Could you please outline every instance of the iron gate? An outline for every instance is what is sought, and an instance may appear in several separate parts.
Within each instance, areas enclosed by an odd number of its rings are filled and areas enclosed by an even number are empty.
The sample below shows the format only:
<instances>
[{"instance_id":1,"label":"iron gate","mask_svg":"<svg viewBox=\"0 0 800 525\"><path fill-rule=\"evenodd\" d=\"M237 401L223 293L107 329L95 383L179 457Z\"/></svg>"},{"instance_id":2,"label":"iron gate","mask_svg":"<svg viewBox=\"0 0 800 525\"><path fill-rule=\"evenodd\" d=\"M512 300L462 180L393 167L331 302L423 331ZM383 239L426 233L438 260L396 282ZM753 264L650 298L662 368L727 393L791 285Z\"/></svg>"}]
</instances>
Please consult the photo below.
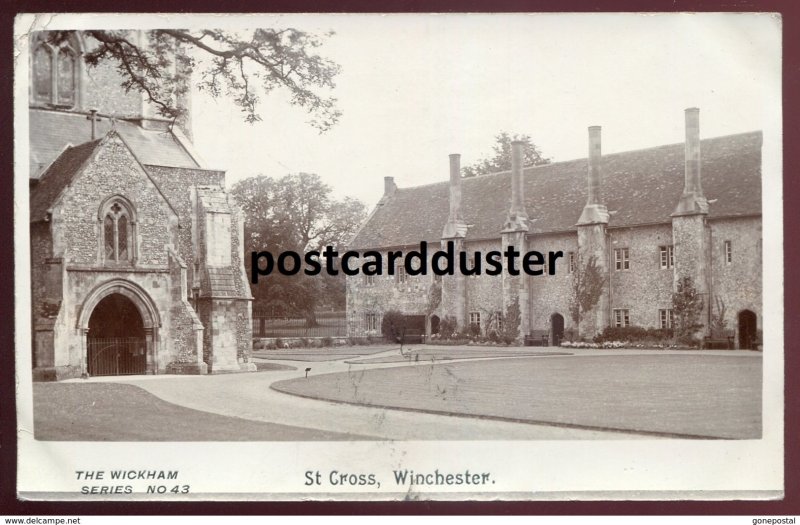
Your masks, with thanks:
<instances>
[{"instance_id":1,"label":"iron gate","mask_svg":"<svg viewBox=\"0 0 800 525\"><path fill-rule=\"evenodd\" d=\"M88 338L88 373L92 376L127 375L146 374L146 342L144 338Z\"/></svg>"}]
</instances>

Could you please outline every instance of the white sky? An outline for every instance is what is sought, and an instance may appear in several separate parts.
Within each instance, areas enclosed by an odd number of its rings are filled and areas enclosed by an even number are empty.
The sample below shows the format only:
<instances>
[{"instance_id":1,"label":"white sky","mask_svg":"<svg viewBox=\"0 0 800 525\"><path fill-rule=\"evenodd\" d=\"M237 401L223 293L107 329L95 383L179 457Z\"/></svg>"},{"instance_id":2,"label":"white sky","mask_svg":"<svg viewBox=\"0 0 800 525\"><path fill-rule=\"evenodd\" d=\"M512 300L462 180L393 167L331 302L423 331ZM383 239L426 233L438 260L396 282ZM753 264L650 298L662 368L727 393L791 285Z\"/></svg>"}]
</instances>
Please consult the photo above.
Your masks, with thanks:
<instances>
[{"instance_id":1,"label":"white sky","mask_svg":"<svg viewBox=\"0 0 800 525\"><path fill-rule=\"evenodd\" d=\"M610 153L683 141L683 109L693 106L701 107L701 137L710 137L765 128L780 107L780 20L769 15L733 14L672 14L662 15L617 14L535 15L344 15L272 16L258 21L320 32L335 30L320 51L343 67L335 90L343 116L338 125L322 135L308 124L305 112L288 106L282 94L263 99L262 122L249 126L227 100L214 101L199 93L194 97L194 142L211 166L228 169L229 183L260 173L273 176L302 171L317 173L340 195L353 195L372 207L382 194L383 176L393 175L401 188L448 179L448 153L462 153L462 166L487 156L499 130L529 134L545 155L556 161L587 156L587 125L603 125L603 152Z\"/></svg>"},{"instance_id":2,"label":"white sky","mask_svg":"<svg viewBox=\"0 0 800 525\"><path fill-rule=\"evenodd\" d=\"M280 91L261 99L262 123L245 124L242 113L230 101L196 93L193 100L194 144L211 167L227 170L229 184L256 174L275 176L304 171L319 174L339 196L353 195L372 207L382 194L383 176L393 176L400 188L448 179L448 153L461 153L463 166L489 155L498 131L529 134L544 154L555 161L586 157L588 125L602 125L604 154L684 141L683 109L694 106L701 108L701 138L757 130L780 134L781 90L780 21L776 14L724 14L685 14L321 15L59 15L50 26L78 27L96 23L111 27L211 27L242 28L290 26L320 34L334 30L319 52L343 66L334 92L343 113L340 123L323 135L306 123L308 116L302 109L290 107Z\"/></svg>"}]
</instances>

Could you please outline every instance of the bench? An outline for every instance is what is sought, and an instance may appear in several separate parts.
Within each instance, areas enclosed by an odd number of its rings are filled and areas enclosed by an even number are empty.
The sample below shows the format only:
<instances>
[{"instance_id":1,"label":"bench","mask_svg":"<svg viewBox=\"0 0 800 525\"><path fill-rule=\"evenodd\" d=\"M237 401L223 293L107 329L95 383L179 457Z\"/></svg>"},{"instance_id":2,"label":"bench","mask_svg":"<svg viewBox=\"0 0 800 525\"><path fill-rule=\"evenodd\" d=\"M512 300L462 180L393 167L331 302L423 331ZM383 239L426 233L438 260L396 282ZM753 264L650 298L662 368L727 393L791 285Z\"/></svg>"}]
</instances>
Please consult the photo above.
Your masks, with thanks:
<instances>
[{"instance_id":1,"label":"bench","mask_svg":"<svg viewBox=\"0 0 800 525\"><path fill-rule=\"evenodd\" d=\"M525 346L549 346L549 330L533 330L525 336L524 341Z\"/></svg>"},{"instance_id":2,"label":"bench","mask_svg":"<svg viewBox=\"0 0 800 525\"><path fill-rule=\"evenodd\" d=\"M710 349L719 348L724 349L734 349L734 342L735 330L712 330L711 335L703 337L703 349Z\"/></svg>"}]
</instances>

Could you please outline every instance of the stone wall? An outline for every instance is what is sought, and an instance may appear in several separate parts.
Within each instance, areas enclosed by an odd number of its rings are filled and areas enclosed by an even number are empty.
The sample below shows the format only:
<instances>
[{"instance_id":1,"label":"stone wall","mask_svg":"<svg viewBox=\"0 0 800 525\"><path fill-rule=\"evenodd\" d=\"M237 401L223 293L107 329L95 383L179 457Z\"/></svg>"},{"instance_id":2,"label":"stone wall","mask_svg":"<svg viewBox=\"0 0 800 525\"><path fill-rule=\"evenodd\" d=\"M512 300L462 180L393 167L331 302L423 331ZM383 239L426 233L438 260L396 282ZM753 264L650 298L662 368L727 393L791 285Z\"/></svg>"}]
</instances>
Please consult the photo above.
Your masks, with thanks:
<instances>
[{"instance_id":1,"label":"stone wall","mask_svg":"<svg viewBox=\"0 0 800 525\"><path fill-rule=\"evenodd\" d=\"M173 329L171 336L174 360L179 363L194 363L199 364L202 360L202 338L203 326L188 299L186 265L174 251L170 249L169 256L169 272L171 284L171 305L169 309L169 315Z\"/></svg>"},{"instance_id":2,"label":"stone wall","mask_svg":"<svg viewBox=\"0 0 800 525\"><path fill-rule=\"evenodd\" d=\"M613 309L629 309L630 325L655 328L660 328L659 309L671 309L674 280L673 269L662 269L660 261L660 246L672 245L672 227L668 224L629 228L614 228L608 230L609 274L610 285L609 326L614 324ZM629 252L630 270L615 270L614 249L628 248ZM676 251L675 255L676 261L678 256Z\"/></svg>"},{"instance_id":3,"label":"stone wall","mask_svg":"<svg viewBox=\"0 0 800 525\"><path fill-rule=\"evenodd\" d=\"M176 245L176 250L187 266L189 287L195 282L194 265L196 257L193 241L193 229L192 219L195 215L196 210L191 198L192 186L224 186L225 173L221 171L177 168L147 165L146 169L178 214L180 227L178 231L178 241Z\"/></svg>"},{"instance_id":4,"label":"stone wall","mask_svg":"<svg viewBox=\"0 0 800 525\"><path fill-rule=\"evenodd\" d=\"M760 217L743 218L708 221L710 232L711 273L710 288L713 314L717 313L713 297L717 296L724 301L726 309L725 318L728 329L735 329L737 325L737 313L746 309L756 313L758 328L762 327L763 318L762 291L763 262L762 243L762 221ZM730 239L732 248L732 261L728 264L725 259L724 242Z\"/></svg>"},{"instance_id":5,"label":"stone wall","mask_svg":"<svg viewBox=\"0 0 800 525\"><path fill-rule=\"evenodd\" d=\"M353 337L380 333L380 324L384 311L397 310L405 314L414 315L424 314L428 305L429 290L433 280L432 272L419 276L406 275L406 283L399 283L396 275L388 275L388 264L387 251L382 251L382 275L375 275L371 284L361 272L355 276L347 276L346 280L348 335ZM377 330L368 332L365 326L365 317L368 313L378 315ZM350 267L360 267L365 258L350 260ZM429 246L429 252L438 250L438 246L433 244ZM401 248L405 253L414 247Z\"/></svg>"},{"instance_id":6,"label":"stone wall","mask_svg":"<svg viewBox=\"0 0 800 525\"><path fill-rule=\"evenodd\" d=\"M481 276L466 276L466 310L467 322L469 322L470 314L476 312L480 312L482 333L485 333L486 327L494 312L504 312L502 290L502 276L496 276L486 275L485 256L490 251L501 251L502 247L499 239L492 241L477 241L467 243L467 252L480 251L483 262Z\"/></svg>"},{"instance_id":7,"label":"stone wall","mask_svg":"<svg viewBox=\"0 0 800 525\"><path fill-rule=\"evenodd\" d=\"M530 293L531 330L549 330L551 317L555 313L562 315L565 322L565 330L577 330L575 324L570 315L570 301L572 294L572 280L574 276L569 270L569 252L575 253L577 262L577 232L556 234L538 235L528 237L529 250L535 250L546 254L551 251L562 251L564 255L557 260L554 275L528 276Z\"/></svg>"},{"instance_id":8,"label":"stone wall","mask_svg":"<svg viewBox=\"0 0 800 525\"><path fill-rule=\"evenodd\" d=\"M54 235L54 256L58 257L67 245L70 249L68 264L102 265L102 223L98 216L101 204L114 195L125 195L135 207L137 217L136 238L138 242L137 265L166 266L167 258L165 246L174 243L177 237L177 217L151 180L145 174L130 152L118 137L112 134L106 139L82 173L75 177L53 212L53 219L58 225L59 233Z\"/></svg>"}]
</instances>

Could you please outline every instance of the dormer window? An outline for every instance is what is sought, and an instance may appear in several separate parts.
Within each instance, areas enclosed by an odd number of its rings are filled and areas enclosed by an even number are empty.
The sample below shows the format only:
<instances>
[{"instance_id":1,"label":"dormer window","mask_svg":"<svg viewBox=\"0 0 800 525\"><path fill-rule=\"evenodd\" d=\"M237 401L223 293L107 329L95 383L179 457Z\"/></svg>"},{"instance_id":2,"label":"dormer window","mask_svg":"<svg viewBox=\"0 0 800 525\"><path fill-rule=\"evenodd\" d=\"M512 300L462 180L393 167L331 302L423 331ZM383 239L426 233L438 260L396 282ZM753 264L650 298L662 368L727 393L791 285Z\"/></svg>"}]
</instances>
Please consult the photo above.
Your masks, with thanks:
<instances>
[{"instance_id":1,"label":"dormer window","mask_svg":"<svg viewBox=\"0 0 800 525\"><path fill-rule=\"evenodd\" d=\"M135 224L132 207L120 198L114 198L101 208L102 232L102 247L103 259L106 264L132 264L135 258L136 245Z\"/></svg>"},{"instance_id":2,"label":"dormer window","mask_svg":"<svg viewBox=\"0 0 800 525\"><path fill-rule=\"evenodd\" d=\"M43 35L34 40L32 67L32 97L35 102L55 106L71 108L77 104L78 67L78 58L79 54L75 46L71 43L71 39L58 43L49 41L47 37Z\"/></svg>"}]
</instances>

